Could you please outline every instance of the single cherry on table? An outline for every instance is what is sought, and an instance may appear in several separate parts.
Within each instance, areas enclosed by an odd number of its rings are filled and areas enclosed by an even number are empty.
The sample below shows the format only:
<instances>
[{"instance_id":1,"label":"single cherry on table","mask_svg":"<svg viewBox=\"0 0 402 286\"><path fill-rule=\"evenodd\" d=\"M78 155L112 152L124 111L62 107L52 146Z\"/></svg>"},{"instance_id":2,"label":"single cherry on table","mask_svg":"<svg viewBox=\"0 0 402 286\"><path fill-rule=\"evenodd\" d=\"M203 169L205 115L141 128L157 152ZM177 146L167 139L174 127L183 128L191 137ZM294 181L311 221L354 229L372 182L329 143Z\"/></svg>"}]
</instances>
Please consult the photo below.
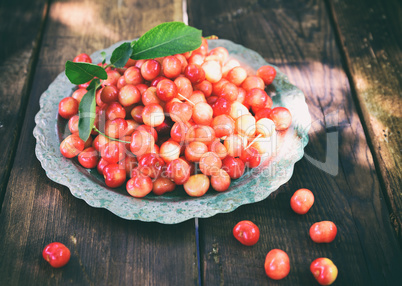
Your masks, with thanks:
<instances>
[{"instance_id":1,"label":"single cherry on table","mask_svg":"<svg viewBox=\"0 0 402 286\"><path fill-rule=\"evenodd\" d=\"M42 254L43 258L53 267L55 268L59 268L64 266L69 262L71 255L70 250L63 244L58 242L54 242L49 244L43 249Z\"/></svg>"}]
</instances>

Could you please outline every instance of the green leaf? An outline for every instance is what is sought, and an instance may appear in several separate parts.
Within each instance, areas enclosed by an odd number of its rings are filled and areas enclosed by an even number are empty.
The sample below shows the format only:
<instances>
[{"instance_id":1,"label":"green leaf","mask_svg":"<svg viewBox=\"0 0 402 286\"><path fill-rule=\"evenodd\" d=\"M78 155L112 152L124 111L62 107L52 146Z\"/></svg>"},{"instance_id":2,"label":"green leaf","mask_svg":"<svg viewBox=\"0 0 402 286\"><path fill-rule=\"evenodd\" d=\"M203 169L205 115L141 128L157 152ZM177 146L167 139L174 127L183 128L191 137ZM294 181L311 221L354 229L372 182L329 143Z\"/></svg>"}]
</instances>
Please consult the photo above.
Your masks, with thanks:
<instances>
[{"instance_id":1,"label":"green leaf","mask_svg":"<svg viewBox=\"0 0 402 286\"><path fill-rule=\"evenodd\" d=\"M132 59L148 59L183 53L197 49L201 45L202 41L201 34L202 36L202 31L192 27L188 26L181 22L169 22L158 25L147 32L134 44L133 50Z\"/></svg>"},{"instance_id":2,"label":"green leaf","mask_svg":"<svg viewBox=\"0 0 402 286\"><path fill-rule=\"evenodd\" d=\"M90 135L94 125L94 121L96 116L96 106L95 93L96 89L92 88L84 95L80 103L79 108L79 121L78 125L79 131L79 136L83 141L87 141Z\"/></svg>"},{"instance_id":3,"label":"green leaf","mask_svg":"<svg viewBox=\"0 0 402 286\"><path fill-rule=\"evenodd\" d=\"M114 50L111 56L110 62L116 67L121 68L119 67L124 67L130 57L132 53L132 48L129 42L126 42L122 44Z\"/></svg>"},{"instance_id":4,"label":"green leaf","mask_svg":"<svg viewBox=\"0 0 402 286\"><path fill-rule=\"evenodd\" d=\"M98 79L93 79L90 83L86 89L89 91L90 89L94 88L96 91L97 89L98 88L100 84L100 80Z\"/></svg>"},{"instance_id":5,"label":"green leaf","mask_svg":"<svg viewBox=\"0 0 402 286\"><path fill-rule=\"evenodd\" d=\"M102 51L101 53L102 59L102 64L105 64L106 60L106 52Z\"/></svg>"},{"instance_id":6,"label":"green leaf","mask_svg":"<svg viewBox=\"0 0 402 286\"><path fill-rule=\"evenodd\" d=\"M67 61L65 67L65 73L71 83L76 84L76 85L85 83L91 80L95 77L97 77L104 80L107 79L107 74L104 68L94 64L81 62L77 62Z\"/></svg>"}]
</instances>

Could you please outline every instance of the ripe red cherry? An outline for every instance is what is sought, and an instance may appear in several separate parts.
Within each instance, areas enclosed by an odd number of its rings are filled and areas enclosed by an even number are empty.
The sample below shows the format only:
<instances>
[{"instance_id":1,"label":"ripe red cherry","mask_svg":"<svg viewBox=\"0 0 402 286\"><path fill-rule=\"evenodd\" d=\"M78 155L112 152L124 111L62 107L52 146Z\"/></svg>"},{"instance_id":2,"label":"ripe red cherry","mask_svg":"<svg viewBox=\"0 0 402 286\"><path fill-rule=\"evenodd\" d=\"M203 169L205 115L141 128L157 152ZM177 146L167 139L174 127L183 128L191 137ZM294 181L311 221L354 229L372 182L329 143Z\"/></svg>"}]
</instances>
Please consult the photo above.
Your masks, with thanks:
<instances>
[{"instance_id":1,"label":"ripe red cherry","mask_svg":"<svg viewBox=\"0 0 402 286\"><path fill-rule=\"evenodd\" d=\"M112 188L116 188L122 185L123 185L126 180L126 172L125 168L120 165L116 163L112 163L114 164L110 164L106 165L103 169L103 172L105 180L106 185Z\"/></svg>"},{"instance_id":2,"label":"ripe red cherry","mask_svg":"<svg viewBox=\"0 0 402 286\"><path fill-rule=\"evenodd\" d=\"M283 107L276 107L271 110L269 117L275 124L276 130L280 131L282 130L286 130L290 125L292 121L292 117L291 114L287 108Z\"/></svg>"},{"instance_id":3,"label":"ripe red cherry","mask_svg":"<svg viewBox=\"0 0 402 286\"><path fill-rule=\"evenodd\" d=\"M172 180L178 185L182 185L186 182L187 182L190 176L190 167L188 163L184 160L179 158L172 161L167 165L167 177Z\"/></svg>"},{"instance_id":4,"label":"ripe red cherry","mask_svg":"<svg viewBox=\"0 0 402 286\"><path fill-rule=\"evenodd\" d=\"M104 159L110 163L116 163L121 160L125 157L125 146L123 143L116 141L111 141L107 143L106 143L103 150L101 150L101 155Z\"/></svg>"},{"instance_id":5,"label":"ripe red cherry","mask_svg":"<svg viewBox=\"0 0 402 286\"><path fill-rule=\"evenodd\" d=\"M322 221L316 223L312 225L309 231L309 234L312 240L317 243L328 243L332 242L335 238L337 234L337 228L335 224L331 221Z\"/></svg>"},{"instance_id":6,"label":"ripe red cherry","mask_svg":"<svg viewBox=\"0 0 402 286\"><path fill-rule=\"evenodd\" d=\"M170 192L174 190L176 186L176 184L169 179L164 177L158 177L153 183L153 187L152 192L156 195L162 195L167 192Z\"/></svg>"},{"instance_id":7,"label":"ripe red cherry","mask_svg":"<svg viewBox=\"0 0 402 286\"><path fill-rule=\"evenodd\" d=\"M299 214L306 214L312 206L314 203L314 196L312 192L310 190L306 189L300 189L295 192L291 198L290 203L291 207L293 211Z\"/></svg>"},{"instance_id":8,"label":"ripe red cherry","mask_svg":"<svg viewBox=\"0 0 402 286\"><path fill-rule=\"evenodd\" d=\"M258 69L256 74L263 80L266 85L270 85L272 83L276 76L276 69L271 66L265 65L267 66L263 66Z\"/></svg>"},{"instance_id":9,"label":"ripe red cherry","mask_svg":"<svg viewBox=\"0 0 402 286\"><path fill-rule=\"evenodd\" d=\"M139 157L138 162L138 170L143 174L152 178L156 178L157 177L162 173L164 165L165 165L164 160L158 155L154 153L149 153Z\"/></svg>"},{"instance_id":10,"label":"ripe red cherry","mask_svg":"<svg viewBox=\"0 0 402 286\"><path fill-rule=\"evenodd\" d=\"M202 82L204 79L205 81L205 73L201 66L196 64L189 64L185 69L184 73L186 77L190 80L192 84L196 84Z\"/></svg>"},{"instance_id":11,"label":"ripe red cherry","mask_svg":"<svg viewBox=\"0 0 402 286\"><path fill-rule=\"evenodd\" d=\"M77 114L79 105L77 100L72 97L66 97L59 102L59 107L58 111L60 115L61 116L66 119L68 119Z\"/></svg>"},{"instance_id":12,"label":"ripe red cherry","mask_svg":"<svg viewBox=\"0 0 402 286\"><path fill-rule=\"evenodd\" d=\"M138 170L134 169L132 172L132 177L131 179L127 181L126 188L128 193L132 196L138 198L144 197L152 191L153 187L152 179L151 178L140 173Z\"/></svg>"},{"instance_id":13,"label":"ripe red cherry","mask_svg":"<svg viewBox=\"0 0 402 286\"><path fill-rule=\"evenodd\" d=\"M261 157L257 149L253 147L250 147L246 149L243 149L241 154L240 158L244 163L247 166L251 168L255 168L255 167L259 166L259 165L261 161Z\"/></svg>"},{"instance_id":14,"label":"ripe red cherry","mask_svg":"<svg viewBox=\"0 0 402 286\"><path fill-rule=\"evenodd\" d=\"M266 275L272 279L277 280L283 279L284 278L289 274L290 270L289 258L287 254L283 251L279 249L273 249L267 254L264 266L266 273Z\"/></svg>"},{"instance_id":15,"label":"ripe red cherry","mask_svg":"<svg viewBox=\"0 0 402 286\"><path fill-rule=\"evenodd\" d=\"M236 224L233 230L233 234L236 239L241 243L245 245L250 246L255 244L258 242L260 235L259 227L252 222L247 220L243 220Z\"/></svg>"},{"instance_id":16,"label":"ripe red cherry","mask_svg":"<svg viewBox=\"0 0 402 286\"><path fill-rule=\"evenodd\" d=\"M164 101L168 101L176 97L177 97L178 91L177 87L174 82L168 79L163 79L157 84L156 89L157 95L159 98L160 99Z\"/></svg>"},{"instance_id":17,"label":"ripe red cherry","mask_svg":"<svg viewBox=\"0 0 402 286\"><path fill-rule=\"evenodd\" d=\"M85 53L82 53L78 55L73 59L73 62L81 62L92 63L92 61L89 55Z\"/></svg>"},{"instance_id":18,"label":"ripe red cherry","mask_svg":"<svg viewBox=\"0 0 402 286\"><path fill-rule=\"evenodd\" d=\"M81 165L85 168L89 168L88 169L94 168L98 165L99 157L97 150L93 147L89 147L82 151L78 156L78 160Z\"/></svg>"},{"instance_id":19,"label":"ripe red cherry","mask_svg":"<svg viewBox=\"0 0 402 286\"><path fill-rule=\"evenodd\" d=\"M222 169L226 171L232 179L236 179L241 177L244 173L245 169L245 166L243 162L240 158L236 158L232 156L227 156L226 158L222 160Z\"/></svg>"},{"instance_id":20,"label":"ripe red cherry","mask_svg":"<svg viewBox=\"0 0 402 286\"><path fill-rule=\"evenodd\" d=\"M79 134L72 134L67 137L61 142L60 147L60 151L63 156L67 158L72 158L76 156L82 151L83 151L85 146L85 142L77 135Z\"/></svg>"},{"instance_id":21,"label":"ripe red cherry","mask_svg":"<svg viewBox=\"0 0 402 286\"><path fill-rule=\"evenodd\" d=\"M71 254L69 249L63 244L58 242L54 242L49 244L43 249L42 254L43 258L53 267L55 268L59 268L64 266L69 262Z\"/></svg>"},{"instance_id":22,"label":"ripe red cherry","mask_svg":"<svg viewBox=\"0 0 402 286\"><path fill-rule=\"evenodd\" d=\"M312 262L310 266L310 270L313 275L317 281L320 285L331 285L336 279L338 274L338 270L334 263L329 259L327 258L318 258Z\"/></svg>"},{"instance_id":23,"label":"ripe red cherry","mask_svg":"<svg viewBox=\"0 0 402 286\"><path fill-rule=\"evenodd\" d=\"M141 65L141 74L143 78L147 81L151 81L157 77L160 73L161 69L161 64L157 61L153 59L150 59Z\"/></svg>"}]
</instances>

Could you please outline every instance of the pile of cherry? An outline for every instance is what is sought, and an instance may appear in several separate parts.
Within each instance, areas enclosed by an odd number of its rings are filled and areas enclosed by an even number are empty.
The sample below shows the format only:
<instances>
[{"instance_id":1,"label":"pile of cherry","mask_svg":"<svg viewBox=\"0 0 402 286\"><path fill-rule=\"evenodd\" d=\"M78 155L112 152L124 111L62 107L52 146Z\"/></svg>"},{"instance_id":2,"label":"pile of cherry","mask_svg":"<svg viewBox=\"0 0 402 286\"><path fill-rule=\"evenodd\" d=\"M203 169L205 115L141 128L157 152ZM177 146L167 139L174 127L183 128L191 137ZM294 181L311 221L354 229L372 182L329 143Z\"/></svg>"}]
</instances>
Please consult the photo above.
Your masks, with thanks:
<instances>
[{"instance_id":1,"label":"pile of cherry","mask_svg":"<svg viewBox=\"0 0 402 286\"><path fill-rule=\"evenodd\" d=\"M272 107L272 100L265 90L273 81L276 75L276 70L268 65L261 67L253 74L234 59L230 59L227 49L221 46L208 51L208 42L204 39L200 48L192 52L148 60L129 60L123 69L106 67L108 78L101 82L101 86L96 93L96 110L95 127L86 143L79 136L79 105L89 83L78 86L71 96L61 100L59 104L59 115L68 120L68 126L71 134L60 143L60 150L63 156L70 158L77 156L80 164L86 168L97 168L98 172L104 176L106 185L115 188L125 184L129 194L135 197L143 197L152 192L159 195L175 190L176 185L183 185L185 192L191 196L203 196L211 186L214 190L221 192L228 189L232 179L240 178L247 168L259 167L262 155L270 153L275 146L276 131L286 130L291 124L291 114L285 107ZM73 60L77 62L92 62L88 54L80 54Z\"/></svg>"}]
</instances>

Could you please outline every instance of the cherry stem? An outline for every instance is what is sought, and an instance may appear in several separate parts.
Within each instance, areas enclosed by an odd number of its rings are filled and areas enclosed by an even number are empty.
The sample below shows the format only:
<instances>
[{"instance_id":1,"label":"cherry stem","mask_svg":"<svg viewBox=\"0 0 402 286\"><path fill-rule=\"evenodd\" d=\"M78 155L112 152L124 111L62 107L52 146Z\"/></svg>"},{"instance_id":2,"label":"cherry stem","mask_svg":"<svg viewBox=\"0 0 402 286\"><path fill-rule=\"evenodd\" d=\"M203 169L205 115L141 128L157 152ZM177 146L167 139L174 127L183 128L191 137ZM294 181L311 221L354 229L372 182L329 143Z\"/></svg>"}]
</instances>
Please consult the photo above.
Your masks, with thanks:
<instances>
[{"instance_id":1,"label":"cherry stem","mask_svg":"<svg viewBox=\"0 0 402 286\"><path fill-rule=\"evenodd\" d=\"M114 138L108 136L99 130L94 126L93 127L94 130L102 135L107 138L114 141L118 141L118 142L130 144L132 142L121 140Z\"/></svg>"},{"instance_id":2,"label":"cherry stem","mask_svg":"<svg viewBox=\"0 0 402 286\"><path fill-rule=\"evenodd\" d=\"M178 94L178 95L187 101L194 106L195 106L195 103L194 103L184 96L179 93Z\"/></svg>"},{"instance_id":3,"label":"cherry stem","mask_svg":"<svg viewBox=\"0 0 402 286\"><path fill-rule=\"evenodd\" d=\"M213 40L218 39L218 36L214 35L211 35L206 37L204 38L207 39Z\"/></svg>"},{"instance_id":4,"label":"cherry stem","mask_svg":"<svg viewBox=\"0 0 402 286\"><path fill-rule=\"evenodd\" d=\"M250 142L246 148L244 150L248 149L251 145L252 147L252 145L258 138L262 136L262 134L259 134L258 136L254 138L252 142Z\"/></svg>"}]
</instances>

